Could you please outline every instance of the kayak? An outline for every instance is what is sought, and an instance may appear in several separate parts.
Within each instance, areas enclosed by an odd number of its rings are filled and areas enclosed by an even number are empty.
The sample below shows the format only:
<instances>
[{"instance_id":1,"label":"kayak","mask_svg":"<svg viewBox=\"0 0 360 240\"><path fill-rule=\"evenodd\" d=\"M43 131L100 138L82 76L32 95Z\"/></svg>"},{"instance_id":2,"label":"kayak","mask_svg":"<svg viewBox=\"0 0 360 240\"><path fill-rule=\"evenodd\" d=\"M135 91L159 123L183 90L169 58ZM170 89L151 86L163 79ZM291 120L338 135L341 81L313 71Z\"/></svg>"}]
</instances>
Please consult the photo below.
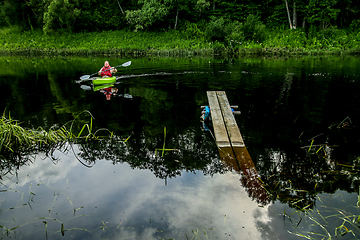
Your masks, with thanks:
<instances>
[{"instance_id":1,"label":"kayak","mask_svg":"<svg viewBox=\"0 0 360 240\"><path fill-rule=\"evenodd\" d=\"M114 83L116 82L116 78L114 75L113 77L109 77L101 78L99 77L93 80L92 81L92 82L94 85L109 84Z\"/></svg>"},{"instance_id":2,"label":"kayak","mask_svg":"<svg viewBox=\"0 0 360 240\"><path fill-rule=\"evenodd\" d=\"M109 88L115 86L112 84L107 84L103 85L97 85L93 87L94 92L95 91L98 91L105 88Z\"/></svg>"}]
</instances>

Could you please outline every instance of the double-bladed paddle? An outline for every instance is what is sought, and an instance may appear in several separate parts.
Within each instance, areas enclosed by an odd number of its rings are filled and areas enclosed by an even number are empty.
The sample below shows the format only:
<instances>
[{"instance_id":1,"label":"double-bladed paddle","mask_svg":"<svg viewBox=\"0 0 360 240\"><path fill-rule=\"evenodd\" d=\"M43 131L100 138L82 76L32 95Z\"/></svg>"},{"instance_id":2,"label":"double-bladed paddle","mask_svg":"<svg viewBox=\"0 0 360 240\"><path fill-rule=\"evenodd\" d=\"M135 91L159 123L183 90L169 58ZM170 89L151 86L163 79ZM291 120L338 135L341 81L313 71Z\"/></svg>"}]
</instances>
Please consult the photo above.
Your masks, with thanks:
<instances>
[{"instance_id":1,"label":"double-bladed paddle","mask_svg":"<svg viewBox=\"0 0 360 240\"><path fill-rule=\"evenodd\" d=\"M97 72L95 73L94 73L90 75L84 75L80 77L81 80L85 80L88 79L93 76L98 74L98 72ZM126 62L122 64L115 67L113 67L111 68L125 67L129 66L131 63L131 61L127 61L129 62ZM105 72L111 70L109 69L104 71L102 72Z\"/></svg>"}]
</instances>

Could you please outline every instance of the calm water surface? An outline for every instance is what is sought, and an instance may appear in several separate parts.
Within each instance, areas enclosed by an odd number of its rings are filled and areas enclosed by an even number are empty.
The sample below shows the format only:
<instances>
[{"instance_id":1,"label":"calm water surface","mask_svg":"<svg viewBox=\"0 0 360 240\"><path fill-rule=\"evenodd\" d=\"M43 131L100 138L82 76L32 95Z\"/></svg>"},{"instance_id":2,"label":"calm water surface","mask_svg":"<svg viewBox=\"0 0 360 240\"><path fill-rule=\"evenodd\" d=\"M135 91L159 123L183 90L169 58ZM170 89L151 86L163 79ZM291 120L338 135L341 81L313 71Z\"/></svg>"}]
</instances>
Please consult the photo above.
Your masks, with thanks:
<instances>
[{"instance_id":1,"label":"calm water surface","mask_svg":"<svg viewBox=\"0 0 360 240\"><path fill-rule=\"evenodd\" d=\"M104 128L113 132L116 137L63 146L49 155L41 152L29 156L29 160L21 164L8 164L3 157L1 163L0 221L2 238L45 239L180 239L298 239L297 233L321 238L343 233L345 228L354 232L345 233L344 238L352 239L359 236L357 216L359 162L360 156L358 132L360 117L358 93L360 89L360 63L357 57L204 59L198 58L146 58L124 59L112 57L94 58L60 58L1 57L0 62L0 84L2 91L0 106L6 115L20 121L22 126L29 128L60 126L76 119L75 124L80 127L89 122L91 113L95 130ZM210 90L225 90L231 104L238 105L242 115L235 116L251 158L248 162L233 165L221 158L212 134L200 121L201 106L208 105L206 94ZM112 87L118 91L107 100L104 92L94 88L90 80L80 80L81 75L96 73L106 59L114 66L132 60L130 67L118 68L117 81ZM99 131L98 136L107 135L106 131ZM312 231L323 235L310 235ZM161 152L164 145L167 151Z\"/></svg>"}]
</instances>

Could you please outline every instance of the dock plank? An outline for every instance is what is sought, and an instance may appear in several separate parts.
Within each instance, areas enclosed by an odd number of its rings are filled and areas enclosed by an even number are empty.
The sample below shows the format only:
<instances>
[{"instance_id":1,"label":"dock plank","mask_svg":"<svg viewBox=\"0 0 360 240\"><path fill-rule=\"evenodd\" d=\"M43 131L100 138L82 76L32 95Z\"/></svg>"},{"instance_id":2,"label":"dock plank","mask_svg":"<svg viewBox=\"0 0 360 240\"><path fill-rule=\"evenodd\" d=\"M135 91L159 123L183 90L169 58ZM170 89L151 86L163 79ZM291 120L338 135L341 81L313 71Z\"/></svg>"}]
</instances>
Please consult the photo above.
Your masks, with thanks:
<instances>
[{"instance_id":1,"label":"dock plank","mask_svg":"<svg viewBox=\"0 0 360 240\"><path fill-rule=\"evenodd\" d=\"M215 91L208 91L207 94L210 109L213 127L216 140L219 147L231 147L230 141L227 132L225 125L220 107L217 96Z\"/></svg>"},{"instance_id":2,"label":"dock plank","mask_svg":"<svg viewBox=\"0 0 360 240\"><path fill-rule=\"evenodd\" d=\"M245 145L237 124L233 114L228 100L225 92L223 91L218 91L216 92L221 111L222 111L223 120L224 120L228 135L230 139L230 142L233 147L244 147Z\"/></svg>"}]
</instances>

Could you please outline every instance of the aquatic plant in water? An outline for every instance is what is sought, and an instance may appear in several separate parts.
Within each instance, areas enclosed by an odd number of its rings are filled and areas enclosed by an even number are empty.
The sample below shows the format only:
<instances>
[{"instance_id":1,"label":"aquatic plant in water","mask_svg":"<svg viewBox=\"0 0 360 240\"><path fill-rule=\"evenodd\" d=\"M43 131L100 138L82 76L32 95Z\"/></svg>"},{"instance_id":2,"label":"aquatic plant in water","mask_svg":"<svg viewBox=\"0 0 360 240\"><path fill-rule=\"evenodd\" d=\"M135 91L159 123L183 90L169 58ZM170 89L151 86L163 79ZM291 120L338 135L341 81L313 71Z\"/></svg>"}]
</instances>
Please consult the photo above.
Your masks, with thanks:
<instances>
[{"instance_id":1,"label":"aquatic plant in water","mask_svg":"<svg viewBox=\"0 0 360 240\"><path fill-rule=\"evenodd\" d=\"M164 156L165 151L180 151L177 149L169 149L165 148L166 136L166 126L164 126L164 135L163 148L158 149L160 148L155 149L155 156L157 156L157 152L158 150L162 152L161 157L165 157Z\"/></svg>"},{"instance_id":2,"label":"aquatic plant in water","mask_svg":"<svg viewBox=\"0 0 360 240\"><path fill-rule=\"evenodd\" d=\"M0 120L0 156L3 157L13 153L14 154L27 153L35 151L42 149L44 150L58 146L62 144L66 140L70 138L70 132L63 127L59 128L53 127L46 131L40 127L34 130L32 129L26 129L20 126L19 122L17 120L13 120L10 115L7 118L4 113Z\"/></svg>"},{"instance_id":3,"label":"aquatic plant in water","mask_svg":"<svg viewBox=\"0 0 360 240\"><path fill-rule=\"evenodd\" d=\"M290 233L302 238L309 239L331 239L335 237L343 237L353 239L359 239L360 235L360 200L359 195L356 204L352 203L348 204L340 193L335 195L326 196L322 197L318 196L317 198L320 203L320 206L314 209L304 209L303 216L302 218L311 223L311 231L303 232L293 232L289 231ZM342 201L341 207L330 207L329 203L325 203L326 200L331 201Z\"/></svg>"},{"instance_id":4,"label":"aquatic plant in water","mask_svg":"<svg viewBox=\"0 0 360 240\"><path fill-rule=\"evenodd\" d=\"M31 154L35 154L39 152L45 152L47 156L56 149L59 149L68 143L74 140L83 139L87 140L92 139L99 139L98 135L100 131L104 131L112 137L113 133L104 128L93 131L93 124L92 126L93 117L89 111L83 111L76 116L75 119L69 122L70 127L68 129L66 124L60 127L54 126L47 130L40 127L36 129L31 129L23 128L17 120L12 119L10 115L7 117L3 114L0 120L0 158L8 160L17 161L21 160L25 156ZM80 117L84 112L90 116L90 123L81 123L80 126L74 123L78 121L81 122ZM80 131L76 131L77 127L79 127Z\"/></svg>"}]
</instances>

